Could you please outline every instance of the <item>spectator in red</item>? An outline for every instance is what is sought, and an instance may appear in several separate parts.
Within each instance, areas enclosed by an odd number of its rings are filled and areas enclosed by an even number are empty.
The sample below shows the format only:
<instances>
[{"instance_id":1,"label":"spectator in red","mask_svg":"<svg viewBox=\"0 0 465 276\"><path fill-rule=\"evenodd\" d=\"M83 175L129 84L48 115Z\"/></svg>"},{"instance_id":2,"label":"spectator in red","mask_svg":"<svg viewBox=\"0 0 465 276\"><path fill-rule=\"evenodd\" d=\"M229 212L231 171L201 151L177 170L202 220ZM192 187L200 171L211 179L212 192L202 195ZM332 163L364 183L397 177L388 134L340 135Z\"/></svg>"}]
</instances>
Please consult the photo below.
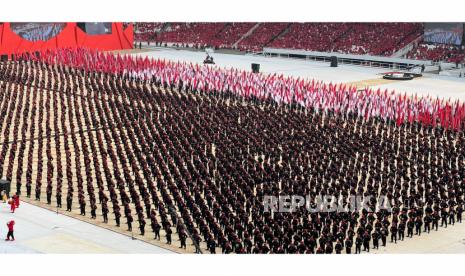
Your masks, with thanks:
<instances>
[{"instance_id":1,"label":"spectator in red","mask_svg":"<svg viewBox=\"0 0 465 276\"><path fill-rule=\"evenodd\" d=\"M16 206L14 198L9 198L11 199L7 202L10 204L10 209L11 213L14 213L16 208Z\"/></svg>"},{"instance_id":2,"label":"spectator in red","mask_svg":"<svg viewBox=\"0 0 465 276\"><path fill-rule=\"evenodd\" d=\"M15 208L19 208L20 203L19 196L20 195L16 194L14 195L13 196L13 203L15 206Z\"/></svg>"},{"instance_id":3,"label":"spectator in red","mask_svg":"<svg viewBox=\"0 0 465 276\"><path fill-rule=\"evenodd\" d=\"M15 223L14 220L12 220L7 223L8 230L7 237L5 240L6 241L10 241L10 237L12 238L11 241L14 241L15 240L14 235L14 227Z\"/></svg>"}]
</instances>

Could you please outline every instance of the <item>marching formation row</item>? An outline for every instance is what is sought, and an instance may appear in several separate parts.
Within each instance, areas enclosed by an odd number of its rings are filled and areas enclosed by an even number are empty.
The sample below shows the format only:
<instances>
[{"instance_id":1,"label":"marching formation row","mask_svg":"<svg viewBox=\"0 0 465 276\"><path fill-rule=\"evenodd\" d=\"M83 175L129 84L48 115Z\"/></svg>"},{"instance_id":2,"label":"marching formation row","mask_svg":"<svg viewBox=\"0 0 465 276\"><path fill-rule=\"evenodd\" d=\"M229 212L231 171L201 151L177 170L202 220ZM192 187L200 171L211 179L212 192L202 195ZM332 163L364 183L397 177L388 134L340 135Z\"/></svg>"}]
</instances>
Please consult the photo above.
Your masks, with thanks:
<instances>
[{"instance_id":1,"label":"marching formation row","mask_svg":"<svg viewBox=\"0 0 465 276\"><path fill-rule=\"evenodd\" d=\"M136 57L116 55L83 49L60 49L43 51L39 56L17 55L16 59L30 59L34 61L40 60L49 64L57 63L85 70L97 71L120 74L141 79L154 81L169 85L180 86L184 89L188 88L192 90L223 93L230 93L248 98L264 100L272 100L280 103L293 104L319 112L325 112L329 110L342 114L354 113L366 118L375 117L392 120L399 125L405 122L421 122L422 124L435 126L438 124L445 128L464 129L465 104L458 101L453 102L430 97L412 97L387 91L375 90L368 88L361 92L356 91L355 87L333 84L327 84L317 81L283 76L275 74L271 75L253 73L232 68L226 69L210 66L201 66L197 64Z\"/></svg>"}]
</instances>

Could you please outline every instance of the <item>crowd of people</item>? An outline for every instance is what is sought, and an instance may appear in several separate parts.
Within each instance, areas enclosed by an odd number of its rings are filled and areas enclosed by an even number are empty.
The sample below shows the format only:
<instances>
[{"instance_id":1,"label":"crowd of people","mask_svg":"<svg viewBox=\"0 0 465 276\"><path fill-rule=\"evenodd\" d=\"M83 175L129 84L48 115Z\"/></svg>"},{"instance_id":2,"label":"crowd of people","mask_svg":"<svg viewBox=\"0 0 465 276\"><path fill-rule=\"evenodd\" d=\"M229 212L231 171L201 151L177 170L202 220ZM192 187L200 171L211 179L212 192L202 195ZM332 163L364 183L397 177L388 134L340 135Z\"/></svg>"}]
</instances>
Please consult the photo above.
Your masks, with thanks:
<instances>
[{"instance_id":1,"label":"crowd of people","mask_svg":"<svg viewBox=\"0 0 465 276\"><path fill-rule=\"evenodd\" d=\"M308 51L336 52L350 54L385 56L390 56L397 50L403 47L421 35L423 26L422 24L414 23L315 23L297 23L292 24L288 32L271 43L271 47L310 50Z\"/></svg>"},{"instance_id":2,"label":"crowd of people","mask_svg":"<svg viewBox=\"0 0 465 276\"><path fill-rule=\"evenodd\" d=\"M213 44L212 40L224 27L226 23L171 23L169 27L164 31L159 33L155 41L177 43L196 44L205 47L219 46Z\"/></svg>"},{"instance_id":3,"label":"crowd of people","mask_svg":"<svg viewBox=\"0 0 465 276\"><path fill-rule=\"evenodd\" d=\"M233 48L233 45L243 36L257 24L252 22L245 22L241 23L239 22L230 23L226 24L225 28L219 33L215 37L212 44L218 48Z\"/></svg>"},{"instance_id":4,"label":"crowd of people","mask_svg":"<svg viewBox=\"0 0 465 276\"><path fill-rule=\"evenodd\" d=\"M336 52L352 54L363 54L389 56L420 36L423 31L423 24L417 23L261 23L249 35L245 36L257 23L166 23L172 25L153 39L158 42L182 44L190 47L194 45L203 47L226 48L234 48L239 50L256 52L260 51L266 46L280 48L328 52ZM238 40L244 36L244 40ZM240 43L235 47L236 42Z\"/></svg>"},{"instance_id":5,"label":"crowd of people","mask_svg":"<svg viewBox=\"0 0 465 276\"><path fill-rule=\"evenodd\" d=\"M420 43L413 48L406 54L406 58L422 60L430 60L434 62L448 62L460 64L465 64L465 50L463 46L450 45L442 44L436 44Z\"/></svg>"},{"instance_id":6,"label":"crowd of people","mask_svg":"<svg viewBox=\"0 0 465 276\"><path fill-rule=\"evenodd\" d=\"M356 87L340 84L324 83L320 81L289 77L276 74L258 74L233 68L221 68L213 66L202 66L191 63L170 61L138 56L134 58L128 55L113 54L84 49L59 49L43 51L39 56L33 55L16 55L15 59L26 58L35 61L42 61L52 64L56 63L74 67L88 71L100 71L134 77L145 80L154 80L176 86L180 85L184 88L191 87L196 90L215 91L221 93L230 93L248 98L254 98L264 100L272 100L278 103L295 104L306 108L325 112L332 109L337 113L345 114L353 112L366 118L378 116L384 119L391 119L399 125L406 121L411 122L420 122L426 125L434 125L438 124L445 128L464 129L465 104L458 101L453 101L436 98L403 94L366 88L363 92L356 91Z\"/></svg>"},{"instance_id":7,"label":"crowd of people","mask_svg":"<svg viewBox=\"0 0 465 276\"><path fill-rule=\"evenodd\" d=\"M293 23L290 27L287 33L273 41L270 45L270 47L281 48L298 49L312 51L329 52L333 51L333 42L350 30L350 25L346 23Z\"/></svg>"},{"instance_id":8,"label":"crowd of people","mask_svg":"<svg viewBox=\"0 0 465 276\"><path fill-rule=\"evenodd\" d=\"M251 35L240 41L238 48L245 51L257 52L261 51L264 46L266 46L278 36L291 24L289 23L261 23L254 31Z\"/></svg>"},{"instance_id":9,"label":"crowd of people","mask_svg":"<svg viewBox=\"0 0 465 276\"><path fill-rule=\"evenodd\" d=\"M161 46L171 43L177 47L201 49L209 47L217 49L234 49L249 52L260 52L265 47L269 47L326 52L335 52L349 54L383 56L390 56L421 36L424 30L424 24L418 23L278 23L259 23L256 29L249 35L245 36L257 23L252 22L244 23L135 23L135 40L152 43ZM444 44L420 43L407 53L405 57L411 59L438 61L442 61L460 64L465 63L465 53L462 46ZM238 41L238 45L233 45Z\"/></svg>"},{"instance_id":10,"label":"crowd of people","mask_svg":"<svg viewBox=\"0 0 465 276\"><path fill-rule=\"evenodd\" d=\"M349 30L344 35L333 41L333 50L337 52L363 55L390 56L396 51L402 48L420 36L423 31L423 24L415 23L349 23Z\"/></svg>"},{"instance_id":11,"label":"crowd of people","mask_svg":"<svg viewBox=\"0 0 465 276\"><path fill-rule=\"evenodd\" d=\"M358 253L402 240L421 234L462 221L465 165L462 105L394 95L368 90L360 93L347 87L279 76L269 76L213 67L108 54L82 49L64 49L33 55L17 55L14 61L0 63L0 111L0 131L4 138L0 155L0 175L5 175L21 193L40 201L61 207L62 197L66 197L67 210L120 227L123 222L129 232L137 222L138 234L177 243L181 249L194 245L196 252L229 253ZM371 198L368 209L331 212L311 212L302 206L290 213L264 211L264 197L280 195L309 196L312 205L321 196L341 197L343 206L348 206L350 195ZM374 207L380 197L386 197L392 208L379 210ZM382 115L391 106L406 116ZM452 120L459 120L458 127L453 127ZM288 95L279 100L276 94ZM148 222L151 231L145 231Z\"/></svg>"},{"instance_id":12,"label":"crowd of people","mask_svg":"<svg viewBox=\"0 0 465 276\"><path fill-rule=\"evenodd\" d=\"M155 40L157 36L157 32L161 31L165 23L157 22L136 22L138 23L134 23L134 40L139 42L144 41L144 42L151 41L155 41Z\"/></svg>"}]
</instances>

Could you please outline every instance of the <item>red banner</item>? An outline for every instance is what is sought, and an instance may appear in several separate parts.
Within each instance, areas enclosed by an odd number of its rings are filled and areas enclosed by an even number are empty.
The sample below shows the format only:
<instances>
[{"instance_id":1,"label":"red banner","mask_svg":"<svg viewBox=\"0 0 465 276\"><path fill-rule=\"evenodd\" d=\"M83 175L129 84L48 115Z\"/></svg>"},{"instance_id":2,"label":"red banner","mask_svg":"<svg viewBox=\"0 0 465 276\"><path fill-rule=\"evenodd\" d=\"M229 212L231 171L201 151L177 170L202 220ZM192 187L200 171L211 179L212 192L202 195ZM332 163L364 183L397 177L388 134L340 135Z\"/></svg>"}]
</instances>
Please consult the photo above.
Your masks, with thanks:
<instances>
[{"instance_id":1,"label":"red banner","mask_svg":"<svg viewBox=\"0 0 465 276\"><path fill-rule=\"evenodd\" d=\"M131 49L133 46L133 26L131 23L123 30L123 23L111 23L111 33L94 35L88 34L78 27L76 22L66 23L66 25L60 32L46 41L40 40L32 41L25 38L26 36L12 30L10 23L6 23L0 24L0 55L40 51L48 49L67 47L81 47L102 50L112 50Z\"/></svg>"}]
</instances>

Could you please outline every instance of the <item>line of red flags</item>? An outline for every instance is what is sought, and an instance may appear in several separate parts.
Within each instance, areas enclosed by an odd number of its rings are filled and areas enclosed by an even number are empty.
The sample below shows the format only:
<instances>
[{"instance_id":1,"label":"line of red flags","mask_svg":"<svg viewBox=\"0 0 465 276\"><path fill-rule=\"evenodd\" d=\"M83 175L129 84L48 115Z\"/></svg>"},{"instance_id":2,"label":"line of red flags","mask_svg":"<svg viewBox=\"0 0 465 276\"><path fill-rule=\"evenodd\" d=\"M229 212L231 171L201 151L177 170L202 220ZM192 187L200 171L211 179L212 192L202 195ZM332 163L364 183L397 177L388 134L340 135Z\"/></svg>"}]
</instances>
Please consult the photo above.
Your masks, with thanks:
<instances>
[{"instance_id":1,"label":"line of red flags","mask_svg":"<svg viewBox=\"0 0 465 276\"><path fill-rule=\"evenodd\" d=\"M232 68L222 68L185 62L179 62L125 54L118 54L83 48L59 48L40 52L36 55L23 53L13 56L18 60L40 61L50 64L58 64L84 70L111 73L144 79L150 79L171 85L186 87L200 91L230 92L241 96L262 99L272 99L277 102L286 104L293 103L322 112L332 110L337 113L355 113L364 118L379 117L395 121L397 125L416 122L427 125L463 130L465 125L465 105L461 102L429 97L408 96L404 94L378 90L368 88L362 91L357 91L356 87L343 84L324 83L320 81L289 77L276 74L257 74Z\"/></svg>"}]
</instances>

